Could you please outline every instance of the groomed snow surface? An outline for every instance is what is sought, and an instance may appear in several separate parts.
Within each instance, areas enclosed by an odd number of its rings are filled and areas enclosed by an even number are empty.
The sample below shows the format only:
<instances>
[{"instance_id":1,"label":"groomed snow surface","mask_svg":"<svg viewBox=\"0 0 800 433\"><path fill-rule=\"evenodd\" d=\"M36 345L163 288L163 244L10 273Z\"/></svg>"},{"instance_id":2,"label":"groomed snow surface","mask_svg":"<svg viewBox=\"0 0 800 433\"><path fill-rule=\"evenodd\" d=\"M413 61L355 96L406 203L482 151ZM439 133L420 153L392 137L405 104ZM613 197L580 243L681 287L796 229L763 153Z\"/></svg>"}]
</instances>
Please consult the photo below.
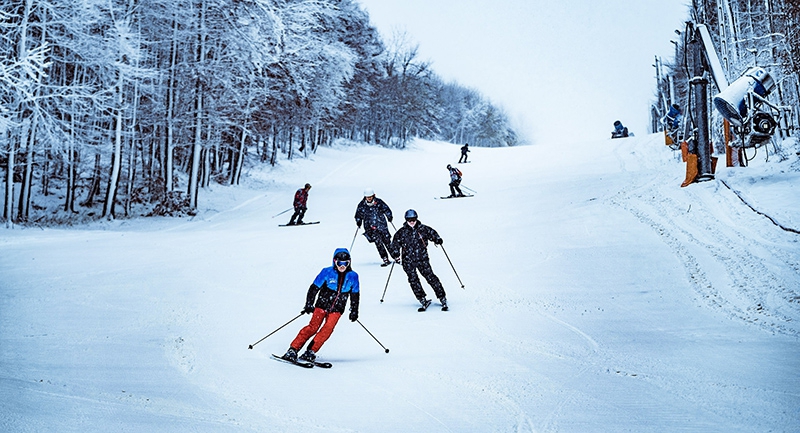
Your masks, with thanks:
<instances>
[{"instance_id":1,"label":"groomed snow surface","mask_svg":"<svg viewBox=\"0 0 800 433\"><path fill-rule=\"evenodd\" d=\"M475 198L436 200L449 192L446 165L459 159L458 145L417 141L404 151L365 146L322 148L306 160L282 161L276 169L251 169L245 187L215 187L200 194L201 212L195 218L121 220L68 229L0 228L0 432L800 432L800 177L787 162L765 162L763 152L746 168L719 168L716 180L680 188L685 167L658 135L571 145L544 144L517 148L471 149L470 163L459 165ZM354 211L367 186L391 206L399 229L404 211L412 208L445 239L444 250L429 244L433 269L445 284L451 309L443 313L436 302L422 314L400 267L382 268L375 248L355 232ZM282 354L309 316L302 316L248 351L248 346L299 315L309 284L338 247L349 247L355 236L352 267L361 275L361 322L391 353L385 351L362 327L343 318L318 356L334 368L305 370L269 359L271 353ZM306 220L322 224L302 227L282 227L295 190L307 182L312 183Z\"/></svg>"}]
</instances>

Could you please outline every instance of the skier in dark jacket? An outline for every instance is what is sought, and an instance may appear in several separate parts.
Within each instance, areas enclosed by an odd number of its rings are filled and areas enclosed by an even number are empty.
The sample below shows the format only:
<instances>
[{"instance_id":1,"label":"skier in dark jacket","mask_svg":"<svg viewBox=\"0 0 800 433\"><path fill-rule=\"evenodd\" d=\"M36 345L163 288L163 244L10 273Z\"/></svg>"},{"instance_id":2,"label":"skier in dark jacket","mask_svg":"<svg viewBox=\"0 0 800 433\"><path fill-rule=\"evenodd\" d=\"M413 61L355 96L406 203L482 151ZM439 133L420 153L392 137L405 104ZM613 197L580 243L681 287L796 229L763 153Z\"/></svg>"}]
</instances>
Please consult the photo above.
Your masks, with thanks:
<instances>
[{"instance_id":1,"label":"skier in dark jacket","mask_svg":"<svg viewBox=\"0 0 800 433\"><path fill-rule=\"evenodd\" d=\"M306 302L302 314L313 314L308 325L301 329L282 358L292 361L298 361L298 352L312 336L314 337L300 359L312 362L316 359L316 354L332 333L339 319L344 312L349 296L350 302L349 320L354 323L358 318L359 299L360 299L358 274L351 269L351 256L346 248L337 248L334 253L332 266L322 269L307 291Z\"/></svg>"},{"instance_id":2,"label":"skier in dark jacket","mask_svg":"<svg viewBox=\"0 0 800 433\"><path fill-rule=\"evenodd\" d=\"M384 201L376 197L373 189L366 189L364 192L364 198L358 203L355 215L355 220L358 227L364 224L364 234L368 241L375 244L380 256L383 260L382 266L386 266L390 264L387 249L391 241L391 237L388 230L387 221L392 222L393 216L390 208Z\"/></svg>"},{"instance_id":3,"label":"skier in dark jacket","mask_svg":"<svg viewBox=\"0 0 800 433\"><path fill-rule=\"evenodd\" d=\"M458 162L461 163L466 163L467 161L467 154L469 151L468 147L468 143L465 143L465 145L461 147L461 156Z\"/></svg>"},{"instance_id":4,"label":"skier in dark jacket","mask_svg":"<svg viewBox=\"0 0 800 433\"><path fill-rule=\"evenodd\" d=\"M459 186L461 182L462 178L462 174L460 170L448 164L447 168L450 174L451 179L450 186L451 193L449 197L463 197L464 195Z\"/></svg>"},{"instance_id":5,"label":"skier in dark jacket","mask_svg":"<svg viewBox=\"0 0 800 433\"><path fill-rule=\"evenodd\" d=\"M306 182L304 188L298 189L295 194L293 203L294 211L292 216L288 225L299 225L304 224L302 220L307 209L307 205L308 193L311 188L310 184Z\"/></svg>"},{"instance_id":6,"label":"skier in dark jacket","mask_svg":"<svg viewBox=\"0 0 800 433\"><path fill-rule=\"evenodd\" d=\"M441 304L444 311L448 310L445 291L438 277L434 274L430 264L426 245L430 241L437 245L441 245L443 240L434 229L425 225L418 221L418 216L415 210L409 209L405 214L405 224L396 232L390 245L390 250L396 261L400 261L408 277L408 281L415 296L422 306L418 311L425 311L431 303L427 298L417 273L419 271L434 291ZM402 252L401 260L398 258Z\"/></svg>"}]
</instances>

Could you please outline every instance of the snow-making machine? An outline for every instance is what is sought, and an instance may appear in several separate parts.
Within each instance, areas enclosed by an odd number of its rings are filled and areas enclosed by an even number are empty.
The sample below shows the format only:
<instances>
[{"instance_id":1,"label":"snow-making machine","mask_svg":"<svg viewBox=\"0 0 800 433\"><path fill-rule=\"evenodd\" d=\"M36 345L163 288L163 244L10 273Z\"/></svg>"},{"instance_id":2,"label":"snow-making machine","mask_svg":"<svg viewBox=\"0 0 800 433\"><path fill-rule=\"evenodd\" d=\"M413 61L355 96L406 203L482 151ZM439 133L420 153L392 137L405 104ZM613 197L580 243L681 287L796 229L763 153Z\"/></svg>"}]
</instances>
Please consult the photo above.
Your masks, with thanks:
<instances>
[{"instance_id":1,"label":"snow-making machine","mask_svg":"<svg viewBox=\"0 0 800 433\"><path fill-rule=\"evenodd\" d=\"M773 104L766 99L775 86L774 80L767 70L756 66L748 68L741 76L729 84L724 70L713 44L708 28L704 24L694 25L689 21L686 30L686 47L690 50L689 63L690 106L688 115L691 126L681 147L686 166L686 178L681 186L686 186L694 182L713 179L717 158L712 156L712 146L710 138L710 114L707 109L708 103L707 85L710 77L719 93L713 97L713 106L725 120L724 132L729 162L731 148L736 149L741 155L741 149L761 146L771 139L781 119L790 108ZM732 138L731 130L739 139Z\"/></svg>"}]
</instances>

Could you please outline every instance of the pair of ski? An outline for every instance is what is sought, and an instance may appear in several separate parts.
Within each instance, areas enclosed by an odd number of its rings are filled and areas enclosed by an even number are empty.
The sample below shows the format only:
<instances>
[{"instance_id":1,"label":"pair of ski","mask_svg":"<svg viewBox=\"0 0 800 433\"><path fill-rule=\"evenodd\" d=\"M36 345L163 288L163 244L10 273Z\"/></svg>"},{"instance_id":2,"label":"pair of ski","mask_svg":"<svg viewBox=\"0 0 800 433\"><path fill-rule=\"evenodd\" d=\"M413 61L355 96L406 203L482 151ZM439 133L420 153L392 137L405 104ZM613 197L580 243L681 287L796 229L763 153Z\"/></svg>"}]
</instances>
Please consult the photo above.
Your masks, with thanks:
<instances>
[{"instance_id":1,"label":"pair of ski","mask_svg":"<svg viewBox=\"0 0 800 433\"><path fill-rule=\"evenodd\" d=\"M305 222L297 224L284 224L278 225L281 227L299 226L308 225L318 224L321 222L319 221L314 221L312 222Z\"/></svg>"},{"instance_id":2,"label":"pair of ski","mask_svg":"<svg viewBox=\"0 0 800 433\"><path fill-rule=\"evenodd\" d=\"M328 369L332 367L332 364L328 362L308 361L302 360L297 360L293 361L274 354L272 354L272 358L279 361L295 365L300 367L307 368L311 368L315 367Z\"/></svg>"},{"instance_id":3,"label":"pair of ski","mask_svg":"<svg viewBox=\"0 0 800 433\"><path fill-rule=\"evenodd\" d=\"M475 196L471 194L464 194L466 195L456 196L444 196L436 198L438 199L448 199L463 198L467 198Z\"/></svg>"}]
</instances>

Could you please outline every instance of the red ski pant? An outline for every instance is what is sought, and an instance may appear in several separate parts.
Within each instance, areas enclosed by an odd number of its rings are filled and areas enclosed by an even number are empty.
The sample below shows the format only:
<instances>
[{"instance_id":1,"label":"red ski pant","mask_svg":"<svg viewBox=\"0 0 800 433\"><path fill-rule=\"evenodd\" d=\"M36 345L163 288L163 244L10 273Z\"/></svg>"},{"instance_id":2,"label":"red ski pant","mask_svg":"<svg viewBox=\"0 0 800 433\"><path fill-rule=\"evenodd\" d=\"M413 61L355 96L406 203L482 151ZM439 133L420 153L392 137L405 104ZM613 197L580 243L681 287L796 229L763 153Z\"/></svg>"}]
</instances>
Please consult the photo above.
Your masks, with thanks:
<instances>
[{"instance_id":1,"label":"red ski pant","mask_svg":"<svg viewBox=\"0 0 800 433\"><path fill-rule=\"evenodd\" d=\"M331 335L342 313L334 312L327 313L324 309L319 308L315 308L309 324L300 330L297 336L293 341L290 346L296 350L299 351L308 340L309 338L314 337L313 343L310 349L317 352Z\"/></svg>"}]
</instances>

